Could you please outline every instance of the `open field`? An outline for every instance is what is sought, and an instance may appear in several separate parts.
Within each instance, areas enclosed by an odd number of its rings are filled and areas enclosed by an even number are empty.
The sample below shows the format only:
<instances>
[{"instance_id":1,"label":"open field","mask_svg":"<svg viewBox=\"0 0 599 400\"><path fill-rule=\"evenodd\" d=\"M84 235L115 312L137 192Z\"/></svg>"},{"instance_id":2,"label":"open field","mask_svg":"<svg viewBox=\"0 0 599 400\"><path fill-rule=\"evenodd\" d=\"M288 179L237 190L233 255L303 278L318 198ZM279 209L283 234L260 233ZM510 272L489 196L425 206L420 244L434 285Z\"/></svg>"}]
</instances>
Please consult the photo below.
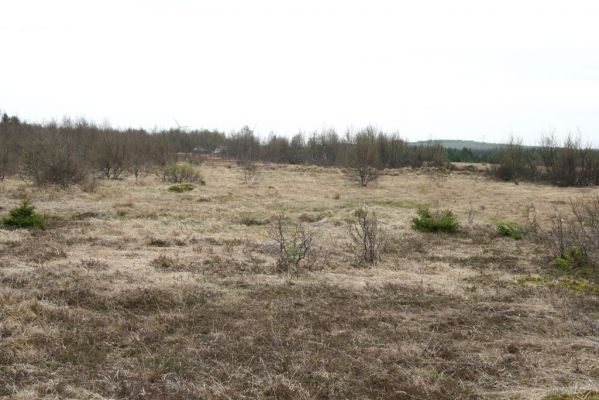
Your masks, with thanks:
<instances>
[{"instance_id":1,"label":"open field","mask_svg":"<svg viewBox=\"0 0 599 400\"><path fill-rule=\"evenodd\" d=\"M0 229L0 399L58 398L96 399L113 398L168 399L206 398L341 399L599 399L599 379L599 287L595 281L582 286L555 273L549 249L538 236L517 241L496 235L494 223L505 220L520 221L527 206L534 203L541 228L548 229L550 216L571 198L599 194L595 188L557 188L543 185L502 183L464 172L447 176L424 171L390 170L375 187L361 188L347 180L338 169L301 166L263 166L255 185L243 184L241 170L223 165L207 165L201 168L207 184L187 193L174 193L156 177L118 181L100 180L95 191L40 189L16 180L0 182L0 215L4 215L26 195L47 219L49 227L43 231ZM266 235L268 220L279 208L316 231L327 254L318 270L290 276L276 272L273 244ZM347 247L347 219L363 204L378 214L389 239L380 263L370 268L356 268ZM454 209L463 228L456 235L415 233L409 226L418 205Z\"/></svg>"}]
</instances>

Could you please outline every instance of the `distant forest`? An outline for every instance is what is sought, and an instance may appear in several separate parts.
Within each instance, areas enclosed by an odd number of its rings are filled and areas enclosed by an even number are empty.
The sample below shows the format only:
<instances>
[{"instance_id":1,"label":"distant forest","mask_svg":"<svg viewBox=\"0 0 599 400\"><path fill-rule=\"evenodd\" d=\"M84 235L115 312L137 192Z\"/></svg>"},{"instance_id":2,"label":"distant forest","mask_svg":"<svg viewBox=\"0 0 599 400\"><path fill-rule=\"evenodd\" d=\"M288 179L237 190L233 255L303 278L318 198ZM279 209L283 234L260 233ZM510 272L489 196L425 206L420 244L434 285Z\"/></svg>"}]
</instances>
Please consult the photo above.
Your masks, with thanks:
<instances>
[{"instance_id":1,"label":"distant forest","mask_svg":"<svg viewBox=\"0 0 599 400\"><path fill-rule=\"evenodd\" d=\"M429 141L413 144L394 134L388 134L372 127L340 135L334 129L307 135L301 133L290 137L273 134L262 140L248 126L228 135L220 131L170 129L150 132L142 129L115 129L108 126L99 126L84 120L55 122L42 124L26 122L4 113L0 120L0 179L14 174L38 183L66 185L80 181L90 174L107 178L120 178L129 174L137 176L177 162L183 154L202 155L211 154L247 162L259 161L276 163L305 164L350 168L362 165L377 169L427 166L448 168L451 162L482 163L493 163L492 173L500 179L541 181L564 186L599 185L599 151L581 145L581 141L571 137L560 143L553 137L543 137L538 146L528 148L513 138L506 144L486 149L460 148L445 148L441 142Z\"/></svg>"}]
</instances>

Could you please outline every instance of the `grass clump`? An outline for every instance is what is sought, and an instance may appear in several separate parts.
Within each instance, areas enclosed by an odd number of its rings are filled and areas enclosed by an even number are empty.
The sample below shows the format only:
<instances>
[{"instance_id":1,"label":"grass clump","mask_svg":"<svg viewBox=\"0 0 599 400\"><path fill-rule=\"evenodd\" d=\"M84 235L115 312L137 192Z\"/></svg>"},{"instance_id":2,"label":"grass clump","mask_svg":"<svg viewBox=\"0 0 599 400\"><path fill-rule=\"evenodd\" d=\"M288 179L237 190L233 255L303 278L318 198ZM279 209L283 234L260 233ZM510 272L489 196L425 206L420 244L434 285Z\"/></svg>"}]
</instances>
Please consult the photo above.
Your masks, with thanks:
<instances>
[{"instance_id":1,"label":"grass clump","mask_svg":"<svg viewBox=\"0 0 599 400\"><path fill-rule=\"evenodd\" d=\"M452 210L447 210L440 212L432 213L428 207L420 207L417 211L417 217L412 220L412 225L413 229L423 232L430 232L434 233L438 232L453 233L459 229L459 225Z\"/></svg>"},{"instance_id":2,"label":"grass clump","mask_svg":"<svg viewBox=\"0 0 599 400\"><path fill-rule=\"evenodd\" d=\"M193 185L189 183L180 183L182 184L177 184L170 186L168 190L172 192L180 193L185 192L192 191L195 189L194 185Z\"/></svg>"},{"instance_id":3,"label":"grass clump","mask_svg":"<svg viewBox=\"0 0 599 400\"><path fill-rule=\"evenodd\" d=\"M43 216L35 212L35 209L28 200L23 200L22 204L18 207L11 209L8 216L3 219L3 225L18 228L35 228L44 229L45 225L45 221Z\"/></svg>"},{"instance_id":4,"label":"grass clump","mask_svg":"<svg viewBox=\"0 0 599 400\"><path fill-rule=\"evenodd\" d=\"M330 212L323 212L321 213L316 214L302 213L298 218L301 222L312 223L318 222L332 215Z\"/></svg>"},{"instance_id":5,"label":"grass clump","mask_svg":"<svg viewBox=\"0 0 599 400\"><path fill-rule=\"evenodd\" d=\"M247 226L261 226L266 224L266 221L255 216L255 215L248 213L243 213L239 216L238 221L238 223Z\"/></svg>"},{"instance_id":6,"label":"grass clump","mask_svg":"<svg viewBox=\"0 0 599 400\"><path fill-rule=\"evenodd\" d=\"M149 264L154 267L169 270L181 269L182 265L178 259L165 255L160 255L154 259Z\"/></svg>"}]
</instances>

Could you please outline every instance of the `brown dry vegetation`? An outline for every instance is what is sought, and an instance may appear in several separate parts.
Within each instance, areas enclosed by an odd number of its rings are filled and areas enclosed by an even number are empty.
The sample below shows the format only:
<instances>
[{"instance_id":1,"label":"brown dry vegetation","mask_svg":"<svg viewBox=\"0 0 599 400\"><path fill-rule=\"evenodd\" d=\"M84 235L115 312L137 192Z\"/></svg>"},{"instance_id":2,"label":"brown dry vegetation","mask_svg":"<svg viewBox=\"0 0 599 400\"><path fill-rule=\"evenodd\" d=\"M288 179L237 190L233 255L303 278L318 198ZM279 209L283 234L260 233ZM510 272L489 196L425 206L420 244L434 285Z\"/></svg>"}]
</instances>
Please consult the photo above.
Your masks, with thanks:
<instances>
[{"instance_id":1,"label":"brown dry vegetation","mask_svg":"<svg viewBox=\"0 0 599 400\"><path fill-rule=\"evenodd\" d=\"M259 180L252 185L243 185L243 172L237 167L205 166L201 169L208 185L182 195L168 191L168 185L151 177L121 181L99 181L95 191L39 189L11 179L0 184L0 214L4 214L26 194L49 221L46 231L0 230L0 399L59 398L98 399L109 398L178 399L194 398L359 399L595 399L599 388L599 297L597 287L561 284L551 264L551 255L541 239L533 237L518 241L496 235L493 223L503 220L519 221L528 204L534 203L542 227L547 227L555 207L564 207L570 198L599 193L593 188L568 189L528 184L499 183L466 173L439 175L433 172L385 171L377 186L362 188L346 180L341 170L307 166L262 166ZM319 243L328 253L319 270L292 276L277 273L275 251L266 234L270 217L281 208L319 233ZM387 234L387 245L378 265L356 268L347 246L347 221L362 204L375 211ZM462 224L462 231L454 236L416 233L409 226L418 205L453 209Z\"/></svg>"}]
</instances>

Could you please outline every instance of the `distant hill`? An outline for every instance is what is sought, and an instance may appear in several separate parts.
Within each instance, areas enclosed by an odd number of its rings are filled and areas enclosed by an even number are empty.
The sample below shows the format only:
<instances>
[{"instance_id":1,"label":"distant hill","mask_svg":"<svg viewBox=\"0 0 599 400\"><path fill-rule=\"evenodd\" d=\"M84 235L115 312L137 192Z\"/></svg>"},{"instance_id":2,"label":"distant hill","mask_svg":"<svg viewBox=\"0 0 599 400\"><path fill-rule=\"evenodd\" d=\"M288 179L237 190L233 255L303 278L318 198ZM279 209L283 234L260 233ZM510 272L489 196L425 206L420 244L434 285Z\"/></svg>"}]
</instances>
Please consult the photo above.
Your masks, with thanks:
<instances>
[{"instance_id":1,"label":"distant hill","mask_svg":"<svg viewBox=\"0 0 599 400\"><path fill-rule=\"evenodd\" d=\"M423 145L428 144L432 142L441 144L443 147L453 149L458 149L468 148L472 150L494 150L504 146L503 144L480 142L478 141L464 140L427 140L425 141L417 141L411 143L418 145Z\"/></svg>"}]
</instances>

